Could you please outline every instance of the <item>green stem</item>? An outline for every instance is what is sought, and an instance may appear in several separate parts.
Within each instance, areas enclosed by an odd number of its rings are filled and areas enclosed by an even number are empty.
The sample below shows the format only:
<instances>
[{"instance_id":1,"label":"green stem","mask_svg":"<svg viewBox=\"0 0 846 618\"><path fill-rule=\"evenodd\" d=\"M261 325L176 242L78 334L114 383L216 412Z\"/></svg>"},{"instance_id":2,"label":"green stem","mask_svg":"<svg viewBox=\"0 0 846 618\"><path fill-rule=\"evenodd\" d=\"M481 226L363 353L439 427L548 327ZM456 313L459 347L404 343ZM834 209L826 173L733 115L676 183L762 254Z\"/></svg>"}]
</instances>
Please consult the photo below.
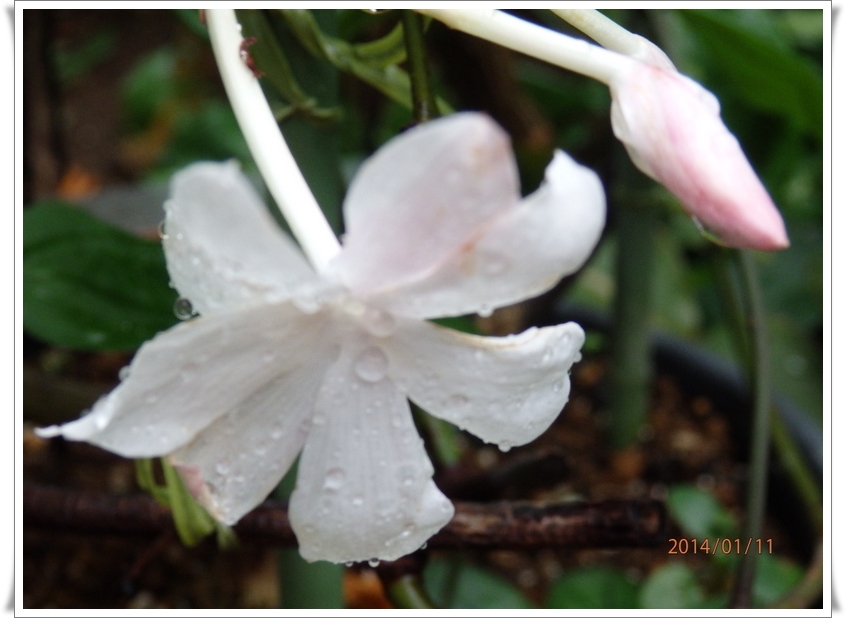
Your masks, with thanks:
<instances>
[{"instance_id":1,"label":"green stem","mask_svg":"<svg viewBox=\"0 0 846 618\"><path fill-rule=\"evenodd\" d=\"M803 501L812 524L818 532L822 529L823 521L822 497L817 482L784 423L778 414L773 414L772 419L772 436L777 455L782 465L787 472Z\"/></svg>"},{"instance_id":2,"label":"green stem","mask_svg":"<svg viewBox=\"0 0 846 618\"><path fill-rule=\"evenodd\" d=\"M770 433L770 422L772 409L768 343L766 332L765 310L753 256L747 251L736 251L736 257L742 280L742 290L748 314L746 325L752 353L750 370L753 398L753 420L750 455L746 517L741 538L760 538L766 502ZM750 552L741 556L737 575L732 596L731 607L736 608L750 607L751 590L755 572L757 553Z\"/></svg>"},{"instance_id":3,"label":"green stem","mask_svg":"<svg viewBox=\"0 0 846 618\"><path fill-rule=\"evenodd\" d=\"M429 597L424 589L419 575L406 574L401 576L395 580L388 586L386 591L389 598L394 605L400 609L437 609L437 607Z\"/></svg>"},{"instance_id":4,"label":"green stem","mask_svg":"<svg viewBox=\"0 0 846 618\"><path fill-rule=\"evenodd\" d=\"M614 448L624 448L635 442L646 418L650 382L652 375L650 351L650 323L656 223L656 214L651 207L626 203L617 213L618 231L617 235L616 284L613 333L609 373L612 420L610 437Z\"/></svg>"},{"instance_id":5,"label":"green stem","mask_svg":"<svg viewBox=\"0 0 846 618\"><path fill-rule=\"evenodd\" d=\"M423 17L411 10L402 10L402 22L405 41L411 86L414 118L417 123L425 122L439 115L436 98L431 84L431 80L423 37Z\"/></svg>"}]
</instances>

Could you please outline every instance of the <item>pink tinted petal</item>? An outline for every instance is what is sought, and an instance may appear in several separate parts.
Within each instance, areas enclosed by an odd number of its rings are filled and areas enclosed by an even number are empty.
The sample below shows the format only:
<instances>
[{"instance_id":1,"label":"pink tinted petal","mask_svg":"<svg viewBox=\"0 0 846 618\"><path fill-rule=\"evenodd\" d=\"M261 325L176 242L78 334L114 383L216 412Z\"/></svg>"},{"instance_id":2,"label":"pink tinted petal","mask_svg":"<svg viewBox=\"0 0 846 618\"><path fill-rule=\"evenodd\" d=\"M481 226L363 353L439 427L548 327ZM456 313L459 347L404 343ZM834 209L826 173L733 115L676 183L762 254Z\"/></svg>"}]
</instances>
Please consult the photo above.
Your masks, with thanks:
<instances>
[{"instance_id":1,"label":"pink tinted petal","mask_svg":"<svg viewBox=\"0 0 846 618\"><path fill-rule=\"evenodd\" d=\"M595 173L579 164L559 150L546 170L545 182L537 191L522 201L518 207L501 215L477 237L464 245L426 278L413 282L373 300L394 312L409 316L429 318L488 312L493 309L533 297L553 287L562 277L578 270L588 258L599 239L604 225L606 208L603 188Z\"/></svg>"},{"instance_id":2,"label":"pink tinted petal","mask_svg":"<svg viewBox=\"0 0 846 618\"><path fill-rule=\"evenodd\" d=\"M567 402L570 390L569 369L579 359L584 337L582 329L574 323L542 328L532 328L518 335L498 338L473 336L437 326L431 323L407 320L400 323L388 349L391 375L397 384L416 403L433 415L453 423L486 441L498 444L505 449L527 443L546 430Z\"/></svg>"},{"instance_id":3,"label":"pink tinted petal","mask_svg":"<svg viewBox=\"0 0 846 618\"><path fill-rule=\"evenodd\" d=\"M165 204L166 213L163 242L171 281L180 294L190 300L195 310L202 314L265 302L273 302L286 299L305 284L316 281L315 276L299 250L273 219L248 179L241 172L236 161L223 163L204 162L194 164L176 174L171 181L171 196Z\"/></svg>"},{"instance_id":4,"label":"pink tinted petal","mask_svg":"<svg viewBox=\"0 0 846 618\"><path fill-rule=\"evenodd\" d=\"M713 95L691 80L676 72L638 62L634 68L612 81L612 123L615 134L625 145L634 163L645 173L663 184L681 201L687 212L728 245L765 250L784 249L789 243L781 216L766 190L751 167L735 137L726 128L719 115L719 105Z\"/></svg>"},{"instance_id":5,"label":"pink tinted petal","mask_svg":"<svg viewBox=\"0 0 846 618\"><path fill-rule=\"evenodd\" d=\"M331 359L319 357L295 367L263 385L241 402L232 410L201 431L196 438L171 455L171 461L185 477L192 479L192 493L215 518L231 526L266 498L281 480L300 451L308 433L319 387ZM271 352L261 360L266 363L277 363L277 357Z\"/></svg>"},{"instance_id":6,"label":"pink tinted petal","mask_svg":"<svg viewBox=\"0 0 846 618\"><path fill-rule=\"evenodd\" d=\"M393 560L416 550L450 520L455 509L432 482L433 469L412 420L407 400L386 375L385 356L378 344L363 339L358 344L346 345L339 360L328 372L319 395L312 427L300 460L296 489L290 499L289 516L299 542L301 555L308 561L323 560L340 563L373 559Z\"/></svg>"},{"instance_id":7,"label":"pink tinted petal","mask_svg":"<svg viewBox=\"0 0 846 618\"><path fill-rule=\"evenodd\" d=\"M144 344L133 359L127 376L117 388L97 402L89 413L73 422L40 430L40 435L47 437L61 435L70 440L84 440L126 457L150 457L168 454L195 438L198 433L226 414L249 403L253 397L276 384L286 374L311 363L324 352L329 338L322 314L306 315L288 303L242 309L235 313L212 314L179 324Z\"/></svg>"},{"instance_id":8,"label":"pink tinted petal","mask_svg":"<svg viewBox=\"0 0 846 618\"><path fill-rule=\"evenodd\" d=\"M477 113L459 113L418 126L394 138L362 165L351 186L344 205L346 228L342 251L333 264L342 281L357 294L364 294L406 283L426 276L497 216L516 207L519 201L519 180L508 137L488 116Z\"/></svg>"}]
</instances>

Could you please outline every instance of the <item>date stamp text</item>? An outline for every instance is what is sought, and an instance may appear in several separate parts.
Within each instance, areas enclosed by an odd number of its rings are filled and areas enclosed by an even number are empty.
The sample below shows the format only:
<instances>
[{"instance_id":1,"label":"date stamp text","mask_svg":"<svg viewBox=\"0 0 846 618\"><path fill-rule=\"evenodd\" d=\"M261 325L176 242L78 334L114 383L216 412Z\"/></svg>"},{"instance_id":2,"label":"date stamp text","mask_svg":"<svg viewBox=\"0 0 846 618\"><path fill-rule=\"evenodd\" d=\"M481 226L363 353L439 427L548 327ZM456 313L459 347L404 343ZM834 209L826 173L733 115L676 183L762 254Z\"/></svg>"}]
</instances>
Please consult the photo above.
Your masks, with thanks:
<instances>
[{"instance_id":1,"label":"date stamp text","mask_svg":"<svg viewBox=\"0 0 846 618\"><path fill-rule=\"evenodd\" d=\"M668 555L707 554L734 554L745 555L751 553L761 554L766 553L773 554L773 539L759 539L723 538L718 537L714 539L680 538L669 538Z\"/></svg>"}]
</instances>

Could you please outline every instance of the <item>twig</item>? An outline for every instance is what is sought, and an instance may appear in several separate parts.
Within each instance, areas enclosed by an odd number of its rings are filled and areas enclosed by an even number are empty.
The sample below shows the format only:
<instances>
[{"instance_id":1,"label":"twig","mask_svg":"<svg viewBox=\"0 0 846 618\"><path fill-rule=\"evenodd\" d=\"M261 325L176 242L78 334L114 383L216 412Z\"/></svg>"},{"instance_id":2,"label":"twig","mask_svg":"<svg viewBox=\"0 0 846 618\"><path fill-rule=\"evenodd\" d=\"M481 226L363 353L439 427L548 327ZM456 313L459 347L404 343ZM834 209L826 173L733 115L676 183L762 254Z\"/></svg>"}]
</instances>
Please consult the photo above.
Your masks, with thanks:
<instances>
[{"instance_id":1,"label":"twig","mask_svg":"<svg viewBox=\"0 0 846 618\"><path fill-rule=\"evenodd\" d=\"M550 548L567 549L658 546L667 540L665 508L659 501L620 501L542 505L525 502L506 502L483 504L457 502L454 519L429 541L429 547L446 548L472 548L523 549ZM23 490L23 511L25 526L60 530L103 534L110 533L154 536L173 526L170 512L150 497L142 494L120 496L25 484ZM289 523L286 505L268 500L242 519L234 529L242 543L296 547L296 539Z\"/></svg>"}]
</instances>

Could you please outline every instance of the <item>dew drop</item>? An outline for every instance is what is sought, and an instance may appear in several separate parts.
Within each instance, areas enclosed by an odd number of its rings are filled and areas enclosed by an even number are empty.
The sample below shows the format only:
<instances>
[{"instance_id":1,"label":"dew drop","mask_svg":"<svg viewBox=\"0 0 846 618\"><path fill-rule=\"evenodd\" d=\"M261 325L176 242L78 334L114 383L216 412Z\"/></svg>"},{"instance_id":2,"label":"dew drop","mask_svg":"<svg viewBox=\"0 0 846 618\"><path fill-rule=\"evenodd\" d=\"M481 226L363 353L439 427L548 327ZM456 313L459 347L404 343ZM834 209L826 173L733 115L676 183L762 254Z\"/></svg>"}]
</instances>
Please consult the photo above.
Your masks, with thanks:
<instances>
[{"instance_id":1,"label":"dew drop","mask_svg":"<svg viewBox=\"0 0 846 618\"><path fill-rule=\"evenodd\" d=\"M375 568L379 566L380 562L380 560L376 558L372 558L368 561L368 565L372 568Z\"/></svg>"},{"instance_id":2,"label":"dew drop","mask_svg":"<svg viewBox=\"0 0 846 618\"><path fill-rule=\"evenodd\" d=\"M489 317L493 314L493 310L490 306L483 305L478 308L477 312L480 317L485 318Z\"/></svg>"},{"instance_id":3,"label":"dew drop","mask_svg":"<svg viewBox=\"0 0 846 618\"><path fill-rule=\"evenodd\" d=\"M94 417L94 421L95 425L98 430L103 430L107 426L109 421L108 417L102 415L98 415Z\"/></svg>"},{"instance_id":4,"label":"dew drop","mask_svg":"<svg viewBox=\"0 0 846 618\"><path fill-rule=\"evenodd\" d=\"M129 377L130 373L130 366L125 366L120 369L118 376L121 381L125 380Z\"/></svg>"},{"instance_id":5,"label":"dew drop","mask_svg":"<svg viewBox=\"0 0 846 618\"><path fill-rule=\"evenodd\" d=\"M359 507L363 505L364 499L360 496L355 496L352 501L353 506Z\"/></svg>"},{"instance_id":6,"label":"dew drop","mask_svg":"<svg viewBox=\"0 0 846 618\"><path fill-rule=\"evenodd\" d=\"M373 308L368 308L365 312L363 318L364 324L369 333L378 337L385 337L391 335L394 331L396 327L396 320L392 314L384 310Z\"/></svg>"},{"instance_id":7,"label":"dew drop","mask_svg":"<svg viewBox=\"0 0 846 618\"><path fill-rule=\"evenodd\" d=\"M173 311L177 318L181 320L189 320L197 315L189 299L181 297L174 302Z\"/></svg>"},{"instance_id":8,"label":"dew drop","mask_svg":"<svg viewBox=\"0 0 846 618\"><path fill-rule=\"evenodd\" d=\"M166 232L166 221L162 220L158 225L157 231L160 239L165 240L169 238Z\"/></svg>"},{"instance_id":9,"label":"dew drop","mask_svg":"<svg viewBox=\"0 0 846 618\"><path fill-rule=\"evenodd\" d=\"M564 381L560 379L555 381L552 385L553 391L556 392L560 392L564 386L563 382Z\"/></svg>"},{"instance_id":10,"label":"dew drop","mask_svg":"<svg viewBox=\"0 0 846 618\"><path fill-rule=\"evenodd\" d=\"M380 349L376 347L370 347L365 350L359 355L354 364L354 369L357 375L363 380L369 382L377 382L384 378L387 373L388 367L388 359L385 353Z\"/></svg>"},{"instance_id":11,"label":"dew drop","mask_svg":"<svg viewBox=\"0 0 846 618\"><path fill-rule=\"evenodd\" d=\"M345 474L343 470L339 468L331 468L327 473L324 481L323 488L328 491L333 492L337 491L343 484L345 480Z\"/></svg>"},{"instance_id":12,"label":"dew drop","mask_svg":"<svg viewBox=\"0 0 846 618\"><path fill-rule=\"evenodd\" d=\"M428 542L425 542L420 546L419 550L425 550L428 546Z\"/></svg>"},{"instance_id":13,"label":"dew drop","mask_svg":"<svg viewBox=\"0 0 846 618\"><path fill-rule=\"evenodd\" d=\"M498 446L500 451L504 452L508 452L512 447L511 443L507 441L502 441Z\"/></svg>"}]
</instances>

